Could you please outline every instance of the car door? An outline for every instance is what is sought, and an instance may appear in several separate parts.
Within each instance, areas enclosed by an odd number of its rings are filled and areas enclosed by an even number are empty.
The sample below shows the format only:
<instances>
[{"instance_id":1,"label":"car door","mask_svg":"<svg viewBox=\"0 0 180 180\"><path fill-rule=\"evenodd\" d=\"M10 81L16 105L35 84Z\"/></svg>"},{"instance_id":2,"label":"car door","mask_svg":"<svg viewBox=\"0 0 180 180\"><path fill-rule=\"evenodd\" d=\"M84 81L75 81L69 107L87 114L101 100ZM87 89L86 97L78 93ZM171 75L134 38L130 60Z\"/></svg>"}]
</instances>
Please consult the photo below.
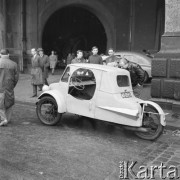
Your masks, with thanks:
<instances>
[{"instance_id":1,"label":"car door","mask_svg":"<svg viewBox=\"0 0 180 180\"><path fill-rule=\"evenodd\" d=\"M88 117L94 118L95 104L96 97L97 81L98 78L96 78L98 74L98 72L96 71L84 68L78 68L78 69L74 71L72 75L70 80L68 93L67 96L67 111L71 113Z\"/></svg>"}]
</instances>

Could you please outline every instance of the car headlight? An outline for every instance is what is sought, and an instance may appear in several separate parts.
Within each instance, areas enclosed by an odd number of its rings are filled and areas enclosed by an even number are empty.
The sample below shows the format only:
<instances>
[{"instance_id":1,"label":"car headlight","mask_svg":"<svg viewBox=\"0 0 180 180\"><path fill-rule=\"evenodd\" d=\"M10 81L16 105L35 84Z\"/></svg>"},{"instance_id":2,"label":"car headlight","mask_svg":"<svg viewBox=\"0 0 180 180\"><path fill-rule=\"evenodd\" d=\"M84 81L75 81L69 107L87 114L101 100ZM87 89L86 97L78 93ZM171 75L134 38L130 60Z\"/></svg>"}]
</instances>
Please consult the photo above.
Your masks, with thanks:
<instances>
[{"instance_id":1,"label":"car headlight","mask_svg":"<svg viewBox=\"0 0 180 180\"><path fill-rule=\"evenodd\" d=\"M50 90L50 86L46 85L45 84L42 88L43 93L44 92Z\"/></svg>"}]
</instances>

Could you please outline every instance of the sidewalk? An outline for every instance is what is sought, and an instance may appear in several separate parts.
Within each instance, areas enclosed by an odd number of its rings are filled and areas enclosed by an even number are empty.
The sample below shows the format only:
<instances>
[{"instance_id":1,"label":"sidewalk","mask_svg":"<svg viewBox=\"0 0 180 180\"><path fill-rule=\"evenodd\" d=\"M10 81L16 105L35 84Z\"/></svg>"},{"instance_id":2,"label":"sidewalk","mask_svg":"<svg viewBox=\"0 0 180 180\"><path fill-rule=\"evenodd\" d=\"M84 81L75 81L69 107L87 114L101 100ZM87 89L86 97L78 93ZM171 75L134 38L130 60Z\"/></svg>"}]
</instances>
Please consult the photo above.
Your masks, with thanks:
<instances>
[{"instance_id":1,"label":"sidewalk","mask_svg":"<svg viewBox=\"0 0 180 180\"><path fill-rule=\"evenodd\" d=\"M38 99L37 97L31 98L31 97L33 94L33 89L31 83L31 75L27 74L20 74L18 83L17 84L15 88L15 98L18 103L18 101L20 102L29 103L33 104L31 103L36 103ZM56 82L58 82L60 79L62 72L61 74L55 75L49 75L48 82L50 84ZM43 91L37 91L38 95L37 93L38 97L42 92Z\"/></svg>"},{"instance_id":2,"label":"sidewalk","mask_svg":"<svg viewBox=\"0 0 180 180\"><path fill-rule=\"evenodd\" d=\"M31 99L32 93L31 76L28 74L20 74L19 80L17 85L15 89L15 94L16 102L19 102L29 104L34 104L36 103L38 99L37 97ZM179 129L180 129L180 111L179 114L174 114L172 111L168 110L164 110L165 113L169 113L170 114L166 115L166 120L167 124L166 128L174 130ZM54 75L49 74L49 76L48 80L49 84L59 81L62 74L64 70L62 68L59 72ZM146 90L146 92L142 94L147 97L150 97L150 90ZM40 95L42 92L43 91L38 91L38 95ZM145 98L143 99L147 99L149 98Z\"/></svg>"}]
</instances>

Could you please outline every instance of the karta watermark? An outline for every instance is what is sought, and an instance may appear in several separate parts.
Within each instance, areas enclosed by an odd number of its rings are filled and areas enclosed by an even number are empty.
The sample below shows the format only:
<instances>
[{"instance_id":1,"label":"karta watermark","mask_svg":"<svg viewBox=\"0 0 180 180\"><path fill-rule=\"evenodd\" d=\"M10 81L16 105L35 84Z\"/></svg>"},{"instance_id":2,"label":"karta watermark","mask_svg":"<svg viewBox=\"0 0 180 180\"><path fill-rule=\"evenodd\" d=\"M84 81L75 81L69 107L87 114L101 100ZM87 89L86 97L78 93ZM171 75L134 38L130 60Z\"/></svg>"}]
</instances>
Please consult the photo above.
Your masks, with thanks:
<instances>
[{"instance_id":1,"label":"karta watermark","mask_svg":"<svg viewBox=\"0 0 180 180\"><path fill-rule=\"evenodd\" d=\"M160 179L167 179L165 178L172 179L179 179L180 177L178 173L178 169L176 166L172 165L166 166L162 163L158 166L156 165L152 166L154 165L147 167L149 166L143 166L143 165L138 167L138 170L136 167L136 172L134 172L135 166L137 165L137 161L120 161L119 164L119 179L129 179L130 175L131 176L135 179L155 179L155 174L157 177L158 175Z\"/></svg>"}]
</instances>

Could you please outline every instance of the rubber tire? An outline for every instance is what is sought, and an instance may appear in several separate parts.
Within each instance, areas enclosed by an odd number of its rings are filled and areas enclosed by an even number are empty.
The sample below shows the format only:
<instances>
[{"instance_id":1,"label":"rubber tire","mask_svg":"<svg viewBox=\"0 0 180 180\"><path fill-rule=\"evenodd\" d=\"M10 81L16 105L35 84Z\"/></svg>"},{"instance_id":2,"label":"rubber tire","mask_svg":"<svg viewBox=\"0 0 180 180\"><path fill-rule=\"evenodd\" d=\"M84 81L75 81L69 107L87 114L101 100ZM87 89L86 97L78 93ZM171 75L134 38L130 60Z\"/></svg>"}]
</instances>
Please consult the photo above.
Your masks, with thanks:
<instances>
[{"instance_id":1,"label":"rubber tire","mask_svg":"<svg viewBox=\"0 0 180 180\"><path fill-rule=\"evenodd\" d=\"M155 134L151 136L147 136L146 133L140 132L135 132L135 133L139 138L147 140L154 140L158 138L162 133L164 128L164 126L162 126L160 122L160 117L159 120L158 128ZM153 106L149 105L147 106L151 108L154 110L154 111L158 113L158 112ZM145 108L147 108L146 106Z\"/></svg>"},{"instance_id":2,"label":"rubber tire","mask_svg":"<svg viewBox=\"0 0 180 180\"><path fill-rule=\"evenodd\" d=\"M145 70L145 74L144 83L147 83L149 80L149 76L147 72Z\"/></svg>"},{"instance_id":3,"label":"rubber tire","mask_svg":"<svg viewBox=\"0 0 180 180\"><path fill-rule=\"evenodd\" d=\"M51 122L45 120L42 116L40 112L41 106L42 105L44 101L48 100L52 102L56 107L58 107L56 102L55 99L49 96L45 96L41 98L37 104L36 112L39 120L44 124L47 125L51 126L55 125L60 122L62 115L61 113L57 113L57 115L55 119Z\"/></svg>"}]
</instances>

